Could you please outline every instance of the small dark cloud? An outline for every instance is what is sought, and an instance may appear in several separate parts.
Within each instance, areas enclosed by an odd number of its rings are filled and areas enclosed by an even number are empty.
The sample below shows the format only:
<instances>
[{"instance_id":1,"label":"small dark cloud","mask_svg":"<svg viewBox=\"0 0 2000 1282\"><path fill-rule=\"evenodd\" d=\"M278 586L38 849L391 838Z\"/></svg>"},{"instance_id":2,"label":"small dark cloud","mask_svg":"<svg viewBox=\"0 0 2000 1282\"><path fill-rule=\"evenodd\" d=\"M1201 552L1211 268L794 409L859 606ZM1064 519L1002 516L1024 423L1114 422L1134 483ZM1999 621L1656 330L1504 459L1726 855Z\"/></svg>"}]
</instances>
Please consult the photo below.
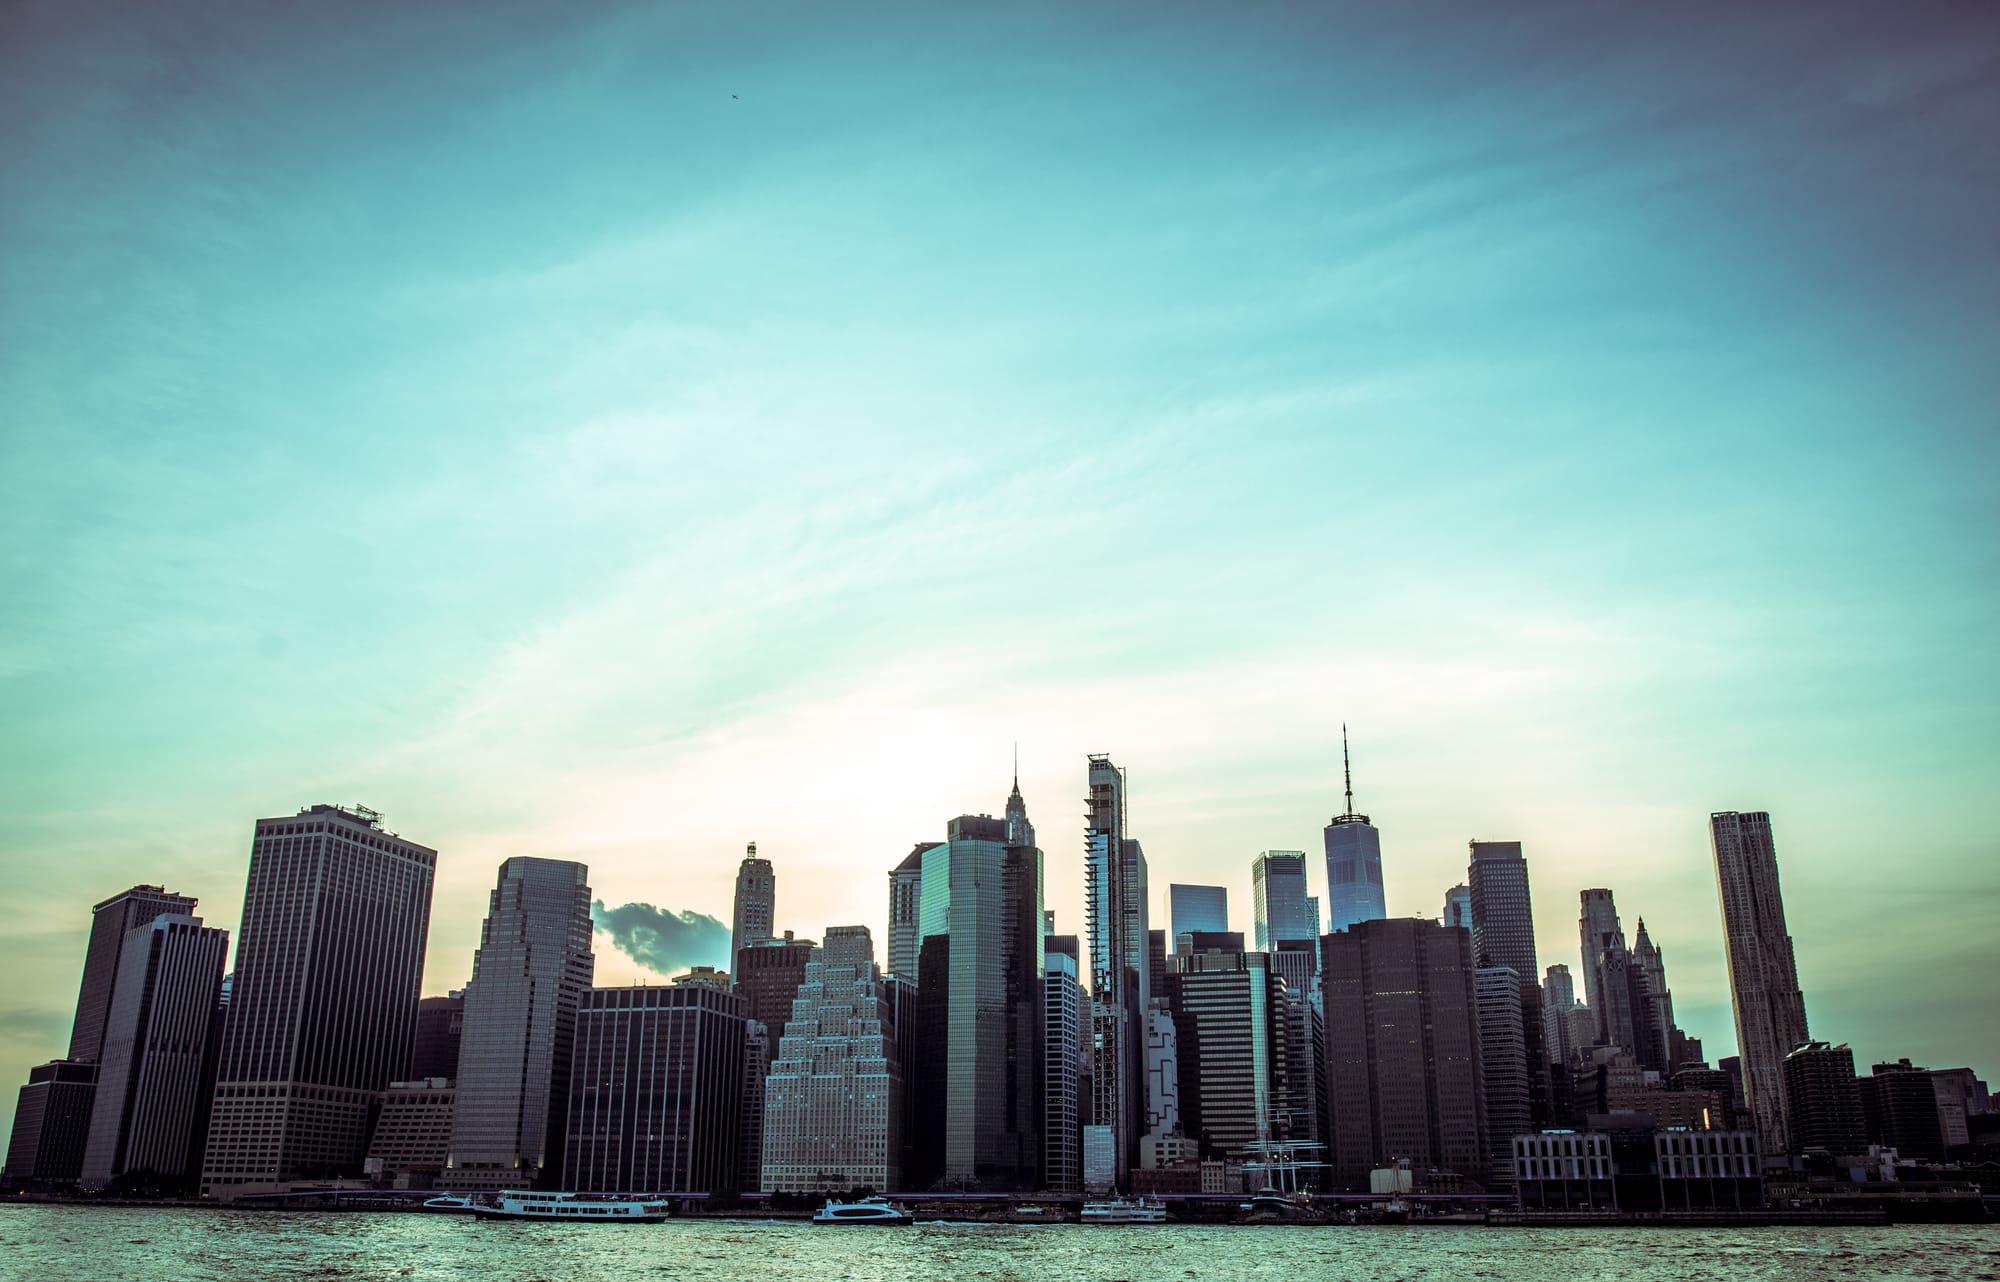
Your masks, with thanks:
<instances>
[{"instance_id":1,"label":"small dark cloud","mask_svg":"<svg viewBox=\"0 0 2000 1282\"><path fill-rule=\"evenodd\" d=\"M615 946L640 964L664 976L678 973L698 964L727 969L729 960L730 929L714 917L690 910L676 913L644 903L630 903L609 909L601 900L592 902L592 918L597 929L610 936Z\"/></svg>"}]
</instances>

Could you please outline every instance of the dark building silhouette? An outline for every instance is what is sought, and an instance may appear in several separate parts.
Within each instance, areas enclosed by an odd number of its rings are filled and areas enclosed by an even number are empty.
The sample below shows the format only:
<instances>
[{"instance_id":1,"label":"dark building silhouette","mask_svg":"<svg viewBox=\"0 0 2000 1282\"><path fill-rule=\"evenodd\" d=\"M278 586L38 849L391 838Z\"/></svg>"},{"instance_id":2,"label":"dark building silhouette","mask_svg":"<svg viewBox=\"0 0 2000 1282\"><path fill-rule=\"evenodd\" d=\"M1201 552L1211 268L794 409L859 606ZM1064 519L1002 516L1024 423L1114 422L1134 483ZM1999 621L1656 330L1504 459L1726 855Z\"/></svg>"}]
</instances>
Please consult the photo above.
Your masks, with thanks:
<instances>
[{"instance_id":1,"label":"dark building silhouette","mask_svg":"<svg viewBox=\"0 0 2000 1282\"><path fill-rule=\"evenodd\" d=\"M1203 951L1179 956L1173 988L1173 1021L1177 1036L1178 1098L1182 1130L1204 1158L1246 1159L1254 1156L1252 1145L1274 1138L1274 1104L1291 1097L1287 1087L1287 1003L1284 982L1273 974L1266 952Z\"/></svg>"},{"instance_id":2,"label":"dark building silhouette","mask_svg":"<svg viewBox=\"0 0 2000 1282\"><path fill-rule=\"evenodd\" d=\"M440 997L423 998L419 1002L411 1066L409 1076L412 1080L456 1079L464 1019L464 994L462 990Z\"/></svg>"},{"instance_id":3,"label":"dark building silhouette","mask_svg":"<svg viewBox=\"0 0 2000 1282\"><path fill-rule=\"evenodd\" d=\"M1472 840L1467 882L1470 891L1474 962L1477 967L1506 967L1513 970L1522 986L1532 986L1541 973L1536 957L1528 867L1519 841L1496 842Z\"/></svg>"},{"instance_id":4,"label":"dark building silhouette","mask_svg":"<svg viewBox=\"0 0 2000 1282\"><path fill-rule=\"evenodd\" d=\"M98 1061L124 942L131 931L162 914L193 914L198 902L194 897L173 894L156 885L138 885L93 905L92 923L74 1019L68 1058L74 1061Z\"/></svg>"},{"instance_id":5,"label":"dark building silhouette","mask_svg":"<svg viewBox=\"0 0 2000 1282\"><path fill-rule=\"evenodd\" d=\"M1336 1188L1367 1189L1370 1170L1406 1158L1415 1170L1441 1169L1477 1181L1487 1174L1490 1158L1470 933L1417 918L1362 921L1321 939L1330 1173Z\"/></svg>"},{"instance_id":6,"label":"dark building silhouette","mask_svg":"<svg viewBox=\"0 0 2000 1282\"><path fill-rule=\"evenodd\" d=\"M295 1181L360 1176L382 1090L408 1075L428 930L436 852L384 830L375 811L321 804L286 817L256 821L232 991L202 1173L203 1192L225 1201L249 1192L285 1190Z\"/></svg>"},{"instance_id":7,"label":"dark building silhouette","mask_svg":"<svg viewBox=\"0 0 2000 1282\"><path fill-rule=\"evenodd\" d=\"M709 986L693 985L597 988L584 993L577 1019L563 1183L572 1190L655 1192L714 1192L736 1188L739 1175L744 1051L747 1034L744 1004L738 996Z\"/></svg>"},{"instance_id":8,"label":"dark building silhouette","mask_svg":"<svg viewBox=\"0 0 2000 1282\"><path fill-rule=\"evenodd\" d=\"M100 1188L121 1177L143 1173L173 1186L199 1171L200 1152L194 1148L210 1035L219 999L228 942L228 933L185 914L162 914L128 932L120 951L120 965L104 1027L96 1097L79 1181L87 1188Z\"/></svg>"},{"instance_id":9,"label":"dark building silhouette","mask_svg":"<svg viewBox=\"0 0 2000 1282\"><path fill-rule=\"evenodd\" d=\"M1867 1145L1866 1129L1850 1048L1845 1045L1833 1046L1823 1042L1810 1042L1791 1051L1781 1064L1791 1141L1797 1151L1816 1148L1827 1150L1836 1156L1860 1153Z\"/></svg>"},{"instance_id":10,"label":"dark building silhouette","mask_svg":"<svg viewBox=\"0 0 2000 1282\"><path fill-rule=\"evenodd\" d=\"M20 1088L15 1121L7 1154L6 1175L11 1184L72 1184L79 1178L93 1110L98 1066L93 1062L54 1060L30 1069L28 1082Z\"/></svg>"},{"instance_id":11,"label":"dark building silhouette","mask_svg":"<svg viewBox=\"0 0 2000 1282\"><path fill-rule=\"evenodd\" d=\"M1869 1076L1856 1080L1868 1142L1895 1148L1903 1159L1938 1163L1946 1160L1947 1150L1935 1086L1929 1073L1906 1059L1893 1063L1876 1063Z\"/></svg>"},{"instance_id":12,"label":"dark building silhouette","mask_svg":"<svg viewBox=\"0 0 2000 1282\"><path fill-rule=\"evenodd\" d=\"M776 1059L780 1041L808 965L815 960L818 950L813 940L796 940L788 930L782 938L770 938L743 947L734 958L733 990L744 999L747 1016L752 1025L748 1035L761 1039L762 1046L751 1050L749 1070L755 1075L755 1084L746 1086L746 1109L741 1188L751 1191L760 1188L763 1150L762 1115L764 1084L771 1062Z\"/></svg>"}]
</instances>

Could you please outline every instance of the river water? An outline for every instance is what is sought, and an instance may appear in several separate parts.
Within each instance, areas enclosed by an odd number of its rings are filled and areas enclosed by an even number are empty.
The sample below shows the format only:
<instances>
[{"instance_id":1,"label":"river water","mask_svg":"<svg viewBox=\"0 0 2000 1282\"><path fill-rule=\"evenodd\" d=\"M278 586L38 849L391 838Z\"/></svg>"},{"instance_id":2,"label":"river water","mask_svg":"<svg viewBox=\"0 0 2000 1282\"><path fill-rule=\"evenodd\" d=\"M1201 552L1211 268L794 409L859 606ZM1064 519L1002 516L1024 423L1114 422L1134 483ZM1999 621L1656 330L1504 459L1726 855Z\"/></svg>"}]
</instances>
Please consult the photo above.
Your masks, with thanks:
<instances>
[{"instance_id":1,"label":"river water","mask_svg":"<svg viewBox=\"0 0 2000 1282\"><path fill-rule=\"evenodd\" d=\"M693 1220L634 1226L482 1223L461 1216L0 1205L0 1278L94 1282L234 1282L266 1279L545 1282L807 1282L924 1280L1065 1282L1389 1279L1648 1282L1699 1278L1743 1282L1816 1282L1820 1279L2000 1279L2000 1226L1734 1229L1222 1226L1097 1227L920 1224L909 1228L819 1228L799 1223Z\"/></svg>"}]
</instances>

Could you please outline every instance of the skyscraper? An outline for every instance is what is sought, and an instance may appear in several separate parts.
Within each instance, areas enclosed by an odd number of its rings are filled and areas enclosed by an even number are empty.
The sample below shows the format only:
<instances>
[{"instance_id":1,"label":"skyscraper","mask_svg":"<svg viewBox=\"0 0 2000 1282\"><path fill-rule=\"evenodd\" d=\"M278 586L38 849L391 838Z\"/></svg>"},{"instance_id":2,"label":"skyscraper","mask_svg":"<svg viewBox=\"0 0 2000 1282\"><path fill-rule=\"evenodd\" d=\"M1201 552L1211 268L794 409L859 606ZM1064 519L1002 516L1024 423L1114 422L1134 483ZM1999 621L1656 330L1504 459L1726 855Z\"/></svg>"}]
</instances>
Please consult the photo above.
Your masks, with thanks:
<instances>
[{"instance_id":1,"label":"skyscraper","mask_svg":"<svg viewBox=\"0 0 2000 1282\"><path fill-rule=\"evenodd\" d=\"M91 1125L98 1064L90 1061L53 1060L30 1069L28 1082L20 1088L14 1126L10 1139L5 1170L9 1181L21 1183L71 1184L78 1179Z\"/></svg>"},{"instance_id":2,"label":"skyscraper","mask_svg":"<svg viewBox=\"0 0 2000 1282\"><path fill-rule=\"evenodd\" d=\"M1671 993L1667 985L1663 955L1650 938L1643 917L1639 917L1632 949L1633 963L1645 986L1635 1022L1642 1024L1640 1056L1642 1063L1668 1074L1677 1066L1675 1050L1678 1032L1673 1017Z\"/></svg>"},{"instance_id":3,"label":"skyscraper","mask_svg":"<svg viewBox=\"0 0 2000 1282\"><path fill-rule=\"evenodd\" d=\"M1354 811L1351 781L1351 766L1347 754L1346 729L1343 724L1343 756L1346 785L1346 810L1328 823L1323 833L1327 868L1327 928L1330 933L1345 930L1360 921L1386 918L1379 833L1367 816Z\"/></svg>"},{"instance_id":4,"label":"skyscraper","mask_svg":"<svg viewBox=\"0 0 2000 1282\"><path fill-rule=\"evenodd\" d=\"M1522 985L1514 969L1504 966L1485 966L1475 970L1475 993L1479 1031L1481 1068L1485 1092L1487 1128L1490 1140L1492 1181L1503 1187L1510 1186L1515 1178L1512 1138L1532 1132L1527 1049L1523 1034Z\"/></svg>"},{"instance_id":5,"label":"skyscraper","mask_svg":"<svg viewBox=\"0 0 2000 1282\"><path fill-rule=\"evenodd\" d=\"M1224 931L1228 930L1227 891L1225 887L1215 886L1172 884L1169 888L1170 927L1176 951L1180 935L1194 931Z\"/></svg>"},{"instance_id":6,"label":"skyscraper","mask_svg":"<svg viewBox=\"0 0 2000 1282\"><path fill-rule=\"evenodd\" d=\"M464 1019L464 990L457 990L445 996L420 999L409 1080L422 1081L434 1078L456 1079Z\"/></svg>"},{"instance_id":7,"label":"skyscraper","mask_svg":"<svg viewBox=\"0 0 2000 1282\"><path fill-rule=\"evenodd\" d=\"M144 1172L173 1184L197 1173L201 1154L192 1151L213 1013L217 1005L228 942L226 931L204 926L198 917L165 913L129 931L119 951L120 962L103 1030L97 1088L79 1180L86 1187L101 1187L126 1174Z\"/></svg>"},{"instance_id":8,"label":"skyscraper","mask_svg":"<svg viewBox=\"0 0 2000 1282\"><path fill-rule=\"evenodd\" d=\"M1540 973L1537 962L1528 869L1519 841L1497 842L1471 841L1467 883L1470 889L1473 956L1479 966L1503 966L1514 970L1522 985L1533 985Z\"/></svg>"},{"instance_id":9,"label":"skyscraper","mask_svg":"<svg viewBox=\"0 0 2000 1282\"><path fill-rule=\"evenodd\" d=\"M761 1184L764 1191L843 1191L861 1186L883 1192L902 1187L901 1159L904 1085L893 1041L893 1018L885 999L869 933L865 926L829 927L817 958L807 965L765 1083Z\"/></svg>"},{"instance_id":10,"label":"skyscraper","mask_svg":"<svg viewBox=\"0 0 2000 1282\"><path fill-rule=\"evenodd\" d=\"M1490 1153L1474 977L1468 932L1416 918L1366 921L1322 938L1321 978L1325 1019L1329 1162L1336 1189L1367 1189L1370 1170L1405 1157L1417 1171L1437 1167L1477 1179L1488 1173Z\"/></svg>"},{"instance_id":11,"label":"skyscraper","mask_svg":"<svg viewBox=\"0 0 2000 1282\"><path fill-rule=\"evenodd\" d=\"M1789 1152L1782 1074L1784 1055L1810 1039L1805 1008L1798 981L1791 938L1787 932L1769 815L1764 812L1716 812L1710 818L1739 1050L1744 1074L1746 1101L1766 1154Z\"/></svg>"},{"instance_id":12,"label":"skyscraper","mask_svg":"<svg viewBox=\"0 0 2000 1282\"><path fill-rule=\"evenodd\" d=\"M563 1177L564 1188L579 1190L714 1192L733 1188L740 1173L742 1062L747 1042L743 1001L738 995L703 985L592 988L584 994L577 1018Z\"/></svg>"},{"instance_id":13,"label":"skyscraper","mask_svg":"<svg viewBox=\"0 0 2000 1282\"><path fill-rule=\"evenodd\" d=\"M156 885L137 885L93 905L91 929L75 1013L68 1057L72 1061L97 1061L99 1057L124 942L131 931L162 914L193 914L198 902L194 897L173 894Z\"/></svg>"},{"instance_id":14,"label":"skyscraper","mask_svg":"<svg viewBox=\"0 0 2000 1282\"><path fill-rule=\"evenodd\" d=\"M1041 851L1008 844L1010 824L987 816L960 816L949 823L947 841L924 853L918 983L928 1079L919 1085L931 1098L918 1102L926 1144L919 1166L950 1185L998 1192L1039 1188L1042 1157L1044 950Z\"/></svg>"},{"instance_id":15,"label":"skyscraper","mask_svg":"<svg viewBox=\"0 0 2000 1282\"><path fill-rule=\"evenodd\" d=\"M1305 854L1300 851L1266 850L1254 857L1251 863L1255 946L1258 951L1270 951L1281 940L1314 939L1313 922L1309 919Z\"/></svg>"},{"instance_id":16,"label":"skyscraper","mask_svg":"<svg viewBox=\"0 0 2000 1282\"><path fill-rule=\"evenodd\" d=\"M1074 1192L1082 1190L1080 1065L1084 1019L1079 964L1079 941L1075 935L1049 935L1045 937L1043 1002L1044 1022L1044 1184L1050 1191Z\"/></svg>"},{"instance_id":17,"label":"skyscraper","mask_svg":"<svg viewBox=\"0 0 2000 1282\"><path fill-rule=\"evenodd\" d=\"M388 1082L406 1079L423 970L436 852L383 830L379 814L364 808L315 805L293 816L256 821L233 983L202 1176L203 1192L224 1201L249 1192L281 1190L294 1180L357 1175L365 1158L368 1125Z\"/></svg>"},{"instance_id":18,"label":"skyscraper","mask_svg":"<svg viewBox=\"0 0 2000 1282\"><path fill-rule=\"evenodd\" d=\"M924 852L939 843L932 841L917 843L909 854L889 874L890 890L889 927L886 964L888 973L915 983L917 972L919 938L918 934L922 864Z\"/></svg>"},{"instance_id":19,"label":"skyscraper","mask_svg":"<svg viewBox=\"0 0 2000 1282\"><path fill-rule=\"evenodd\" d=\"M1575 1006L1573 979L1566 964L1557 963L1547 968L1543 981L1544 995L1545 1042L1550 1056L1556 1063L1567 1063L1574 1048L1570 1036L1570 1015Z\"/></svg>"},{"instance_id":20,"label":"skyscraper","mask_svg":"<svg viewBox=\"0 0 2000 1282\"><path fill-rule=\"evenodd\" d=\"M450 1158L450 1186L462 1189L552 1187L559 1183L576 1012L594 974L588 870L581 862L516 856L501 863L465 996Z\"/></svg>"},{"instance_id":21,"label":"skyscraper","mask_svg":"<svg viewBox=\"0 0 2000 1282\"><path fill-rule=\"evenodd\" d=\"M1472 902L1470 886L1462 883L1450 888L1446 893L1441 915L1441 923L1447 926L1472 929Z\"/></svg>"},{"instance_id":22,"label":"skyscraper","mask_svg":"<svg viewBox=\"0 0 2000 1282\"><path fill-rule=\"evenodd\" d=\"M1090 958L1093 1047L1091 1125L1108 1128L1114 1183L1123 1188L1134 1157L1144 1113L1144 1020L1148 997L1148 924L1145 862L1137 842L1126 837L1125 774L1103 754L1089 757L1085 860L1086 922Z\"/></svg>"},{"instance_id":23,"label":"skyscraper","mask_svg":"<svg viewBox=\"0 0 2000 1282\"><path fill-rule=\"evenodd\" d=\"M771 861L758 857L755 842L749 842L738 872L735 887L730 956L731 964L743 948L772 936L774 927L775 877Z\"/></svg>"},{"instance_id":24,"label":"skyscraper","mask_svg":"<svg viewBox=\"0 0 2000 1282\"><path fill-rule=\"evenodd\" d=\"M1261 952L1206 951L1177 957L1175 1021L1181 1032L1179 1048L1182 1128L1203 1156L1242 1160L1253 1155L1253 1146L1274 1139L1274 1103L1280 1094L1286 1065L1284 984L1271 975L1268 956Z\"/></svg>"},{"instance_id":25,"label":"skyscraper","mask_svg":"<svg viewBox=\"0 0 2000 1282\"><path fill-rule=\"evenodd\" d=\"M1824 1042L1808 1042L1790 1051L1782 1063L1790 1138L1796 1150L1823 1149L1838 1157L1863 1153L1869 1140L1850 1047L1845 1045L1831 1046Z\"/></svg>"},{"instance_id":26,"label":"skyscraper","mask_svg":"<svg viewBox=\"0 0 2000 1282\"><path fill-rule=\"evenodd\" d=\"M1579 935L1587 1004L1593 1014L1597 1029L1596 1044L1630 1046L1629 1041L1620 1041L1617 1028L1605 1024L1607 1007L1604 976L1605 958L1625 952L1625 943L1612 893L1609 889L1591 888L1580 891Z\"/></svg>"}]
</instances>

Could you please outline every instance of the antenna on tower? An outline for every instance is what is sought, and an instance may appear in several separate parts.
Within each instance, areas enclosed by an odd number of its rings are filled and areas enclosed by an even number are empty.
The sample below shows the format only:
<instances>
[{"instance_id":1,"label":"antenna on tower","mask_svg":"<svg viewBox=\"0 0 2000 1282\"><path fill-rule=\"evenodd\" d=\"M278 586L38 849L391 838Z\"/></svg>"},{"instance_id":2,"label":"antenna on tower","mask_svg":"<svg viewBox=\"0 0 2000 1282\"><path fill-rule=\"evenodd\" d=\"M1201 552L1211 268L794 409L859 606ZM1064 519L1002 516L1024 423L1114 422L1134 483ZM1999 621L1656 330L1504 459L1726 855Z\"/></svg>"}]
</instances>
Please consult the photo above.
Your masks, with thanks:
<instances>
[{"instance_id":1,"label":"antenna on tower","mask_svg":"<svg viewBox=\"0 0 2000 1282\"><path fill-rule=\"evenodd\" d=\"M757 848L755 841L750 841L746 847L746 858L756 858Z\"/></svg>"},{"instance_id":2,"label":"antenna on tower","mask_svg":"<svg viewBox=\"0 0 2000 1282\"><path fill-rule=\"evenodd\" d=\"M1018 782L1018 740L1013 743L1013 789L1015 793L1019 793Z\"/></svg>"},{"instance_id":3,"label":"antenna on tower","mask_svg":"<svg viewBox=\"0 0 2000 1282\"><path fill-rule=\"evenodd\" d=\"M1345 783L1346 805L1345 813L1350 815L1354 813L1352 798L1351 761L1349 756L1347 728L1344 722L1342 726L1343 742L1343 760Z\"/></svg>"}]
</instances>

